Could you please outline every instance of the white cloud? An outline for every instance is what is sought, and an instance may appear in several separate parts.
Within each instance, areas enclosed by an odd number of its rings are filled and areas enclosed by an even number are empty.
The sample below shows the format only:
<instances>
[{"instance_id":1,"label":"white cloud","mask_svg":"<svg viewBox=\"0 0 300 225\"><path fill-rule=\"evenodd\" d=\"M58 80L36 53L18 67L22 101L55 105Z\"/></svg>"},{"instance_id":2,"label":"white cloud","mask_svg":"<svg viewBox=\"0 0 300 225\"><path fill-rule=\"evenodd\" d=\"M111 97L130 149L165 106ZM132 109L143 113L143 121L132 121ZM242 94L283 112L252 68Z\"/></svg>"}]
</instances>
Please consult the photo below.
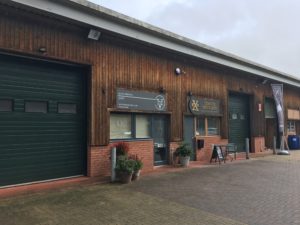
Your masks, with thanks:
<instances>
[{"instance_id":1,"label":"white cloud","mask_svg":"<svg viewBox=\"0 0 300 225\"><path fill-rule=\"evenodd\" d=\"M267 0L263 1L259 0L164 0L157 1L151 0L93 0L93 2L154 25L171 31L178 34L212 46L265 65L299 77L300 79L300 67L298 61L300 57L300 32L298 28L298 21L300 21L300 1L296 0Z\"/></svg>"}]
</instances>

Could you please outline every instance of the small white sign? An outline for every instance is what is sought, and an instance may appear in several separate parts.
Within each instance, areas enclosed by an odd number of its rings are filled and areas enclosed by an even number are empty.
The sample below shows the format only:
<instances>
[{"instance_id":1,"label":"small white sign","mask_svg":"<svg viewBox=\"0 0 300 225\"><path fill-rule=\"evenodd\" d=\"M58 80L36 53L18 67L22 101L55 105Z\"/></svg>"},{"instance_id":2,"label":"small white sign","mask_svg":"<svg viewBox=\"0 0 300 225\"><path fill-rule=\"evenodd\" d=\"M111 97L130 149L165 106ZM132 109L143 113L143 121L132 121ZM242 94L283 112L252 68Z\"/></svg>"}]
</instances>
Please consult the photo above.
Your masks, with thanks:
<instances>
[{"instance_id":1,"label":"small white sign","mask_svg":"<svg viewBox=\"0 0 300 225\"><path fill-rule=\"evenodd\" d=\"M95 30L91 29L89 32L88 37L89 39L98 40L99 40L101 33L100 31Z\"/></svg>"}]
</instances>

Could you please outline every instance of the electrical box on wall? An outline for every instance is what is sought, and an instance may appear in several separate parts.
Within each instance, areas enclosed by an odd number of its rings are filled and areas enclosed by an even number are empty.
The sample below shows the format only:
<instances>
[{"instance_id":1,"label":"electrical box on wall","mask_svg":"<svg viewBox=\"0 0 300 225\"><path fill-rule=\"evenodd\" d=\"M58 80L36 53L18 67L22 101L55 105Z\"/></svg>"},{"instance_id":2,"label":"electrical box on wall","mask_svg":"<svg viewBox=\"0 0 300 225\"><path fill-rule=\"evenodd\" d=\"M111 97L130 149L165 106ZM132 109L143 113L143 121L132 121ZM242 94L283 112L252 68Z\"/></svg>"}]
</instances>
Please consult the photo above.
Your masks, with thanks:
<instances>
[{"instance_id":1,"label":"electrical box on wall","mask_svg":"<svg viewBox=\"0 0 300 225\"><path fill-rule=\"evenodd\" d=\"M197 139L197 149L199 150L203 148L204 148L204 140L203 139L199 139L198 141Z\"/></svg>"}]
</instances>

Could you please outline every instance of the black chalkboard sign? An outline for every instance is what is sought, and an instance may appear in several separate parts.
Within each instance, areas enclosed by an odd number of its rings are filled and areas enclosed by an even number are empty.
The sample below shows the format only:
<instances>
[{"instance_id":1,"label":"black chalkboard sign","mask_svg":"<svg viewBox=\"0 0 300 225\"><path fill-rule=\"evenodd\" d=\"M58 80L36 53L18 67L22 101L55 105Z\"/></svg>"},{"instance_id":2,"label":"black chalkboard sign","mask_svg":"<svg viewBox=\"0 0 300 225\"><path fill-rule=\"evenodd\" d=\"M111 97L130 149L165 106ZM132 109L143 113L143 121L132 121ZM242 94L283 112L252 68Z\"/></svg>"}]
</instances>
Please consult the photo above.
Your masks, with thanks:
<instances>
[{"instance_id":1,"label":"black chalkboard sign","mask_svg":"<svg viewBox=\"0 0 300 225\"><path fill-rule=\"evenodd\" d=\"M220 165L221 161L224 161L225 164L225 160L221 147L217 145L214 145L210 162L211 163L214 158L216 163L217 159Z\"/></svg>"}]
</instances>

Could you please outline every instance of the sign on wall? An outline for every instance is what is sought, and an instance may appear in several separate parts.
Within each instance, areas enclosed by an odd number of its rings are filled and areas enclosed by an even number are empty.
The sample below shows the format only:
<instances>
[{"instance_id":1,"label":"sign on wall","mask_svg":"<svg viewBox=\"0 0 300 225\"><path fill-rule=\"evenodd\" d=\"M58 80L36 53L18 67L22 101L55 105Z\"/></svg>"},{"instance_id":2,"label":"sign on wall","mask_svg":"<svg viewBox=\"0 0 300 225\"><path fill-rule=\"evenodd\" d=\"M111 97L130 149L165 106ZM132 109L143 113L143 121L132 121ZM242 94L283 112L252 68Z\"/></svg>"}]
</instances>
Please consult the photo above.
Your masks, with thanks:
<instances>
[{"instance_id":1,"label":"sign on wall","mask_svg":"<svg viewBox=\"0 0 300 225\"><path fill-rule=\"evenodd\" d=\"M220 100L216 99L197 98L192 96L188 98L188 109L192 114L197 115L221 115Z\"/></svg>"},{"instance_id":2,"label":"sign on wall","mask_svg":"<svg viewBox=\"0 0 300 225\"><path fill-rule=\"evenodd\" d=\"M298 110L292 109L288 109L287 112L287 116L289 120L300 120L300 111Z\"/></svg>"},{"instance_id":3,"label":"sign on wall","mask_svg":"<svg viewBox=\"0 0 300 225\"><path fill-rule=\"evenodd\" d=\"M166 99L165 94L151 92L135 91L128 90L124 89L117 89L117 108L122 109L132 109L136 110L155 111L165 111L167 110L166 103Z\"/></svg>"}]
</instances>

